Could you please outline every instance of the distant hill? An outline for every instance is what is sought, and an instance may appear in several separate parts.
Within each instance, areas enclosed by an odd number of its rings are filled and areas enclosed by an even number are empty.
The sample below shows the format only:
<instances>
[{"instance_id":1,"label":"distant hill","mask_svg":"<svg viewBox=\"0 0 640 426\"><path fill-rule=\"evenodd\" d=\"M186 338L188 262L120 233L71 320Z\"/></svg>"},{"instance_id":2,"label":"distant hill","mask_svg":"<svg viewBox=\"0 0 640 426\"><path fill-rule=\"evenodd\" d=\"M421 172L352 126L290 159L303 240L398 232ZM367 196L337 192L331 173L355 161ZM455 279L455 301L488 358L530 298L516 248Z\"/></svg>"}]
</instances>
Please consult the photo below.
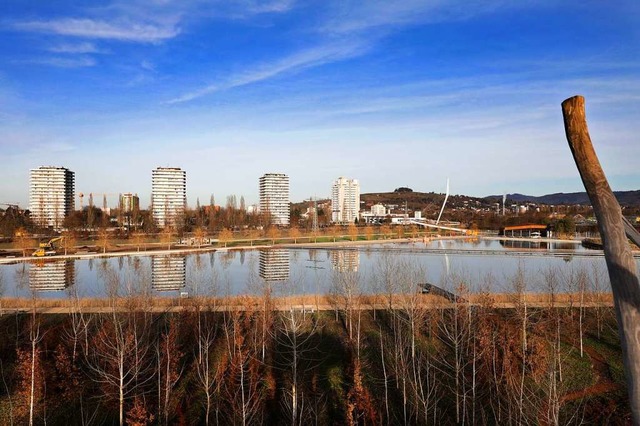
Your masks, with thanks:
<instances>
[{"instance_id":1,"label":"distant hill","mask_svg":"<svg viewBox=\"0 0 640 426\"><path fill-rule=\"evenodd\" d=\"M516 193L514 194L507 194L507 199L517 203L526 202L530 202L539 204L556 205L565 204L563 205L580 204L590 204L589 199L586 192L575 192L573 193L557 193L540 196L533 196ZM628 206L640 206L640 190L632 191L614 191L614 194L621 205ZM485 200L496 202L502 201L502 195L485 196Z\"/></svg>"},{"instance_id":2,"label":"distant hill","mask_svg":"<svg viewBox=\"0 0 640 426\"><path fill-rule=\"evenodd\" d=\"M398 206L398 210L402 210L406 204L408 211L421 210L426 208L428 210L439 210L444 200L445 194L430 192L426 193L422 192L394 191L395 192L373 193L369 193L361 194L360 198L364 208L367 208L374 204L380 203L387 205L394 205ZM461 207L471 203L477 206L488 204L490 202L480 198L461 195L450 195L447 204L450 207Z\"/></svg>"}]
</instances>

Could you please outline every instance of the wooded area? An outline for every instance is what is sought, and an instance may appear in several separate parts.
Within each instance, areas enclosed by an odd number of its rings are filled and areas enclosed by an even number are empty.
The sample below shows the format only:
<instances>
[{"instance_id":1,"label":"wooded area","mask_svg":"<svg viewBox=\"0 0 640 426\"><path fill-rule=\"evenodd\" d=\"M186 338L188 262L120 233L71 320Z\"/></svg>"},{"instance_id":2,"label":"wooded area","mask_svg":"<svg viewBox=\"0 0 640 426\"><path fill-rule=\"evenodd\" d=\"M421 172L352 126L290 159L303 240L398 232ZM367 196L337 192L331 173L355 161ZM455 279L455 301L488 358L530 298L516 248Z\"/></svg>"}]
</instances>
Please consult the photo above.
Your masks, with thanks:
<instances>
[{"instance_id":1,"label":"wooded area","mask_svg":"<svg viewBox=\"0 0 640 426\"><path fill-rule=\"evenodd\" d=\"M423 309L417 304L418 297L388 296L395 309L360 309L356 277L344 274L334 297L335 311L306 312L298 308L276 311L267 291L261 305L249 304L229 312L210 312L196 301L181 313L151 313L135 303L107 314L85 314L79 305L67 315L15 314L0 317L0 424L217 424L292 424L626 424L630 417L615 319L611 307L574 308L531 308L524 297L525 283L514 283L516 309L496 309L489 293L479 307L460 300L450 302L445 309ZM544 277L552 290L558 277L551 273Z\"/></svg>"}]
</instances>

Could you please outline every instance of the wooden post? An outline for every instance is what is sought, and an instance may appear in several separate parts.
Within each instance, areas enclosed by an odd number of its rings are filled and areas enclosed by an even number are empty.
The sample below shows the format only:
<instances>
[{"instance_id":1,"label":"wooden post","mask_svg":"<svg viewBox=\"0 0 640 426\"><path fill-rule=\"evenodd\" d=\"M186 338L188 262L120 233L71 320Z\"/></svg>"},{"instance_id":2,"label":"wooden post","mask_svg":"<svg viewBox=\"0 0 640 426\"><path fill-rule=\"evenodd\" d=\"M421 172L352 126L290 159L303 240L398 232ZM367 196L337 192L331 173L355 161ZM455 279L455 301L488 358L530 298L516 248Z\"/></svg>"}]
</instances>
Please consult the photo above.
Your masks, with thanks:
<instances>
[{"instance_id":1,"label":"wooden post","mask_svg":"<svg viewBox=\"0 0 640 426\"><path fill-rule=\"evenodd\" d=\"M562 107L566 136L579 172L595 213L604 248L604 252L612 289L623 355L626 378L634 424L640 425L640 288L635 261L633 257L626 237L621 209L609 185L593 147L588 131L585 113L584 100L583 96L575 96L564 101Z\"/></svg>"}]
</instances>

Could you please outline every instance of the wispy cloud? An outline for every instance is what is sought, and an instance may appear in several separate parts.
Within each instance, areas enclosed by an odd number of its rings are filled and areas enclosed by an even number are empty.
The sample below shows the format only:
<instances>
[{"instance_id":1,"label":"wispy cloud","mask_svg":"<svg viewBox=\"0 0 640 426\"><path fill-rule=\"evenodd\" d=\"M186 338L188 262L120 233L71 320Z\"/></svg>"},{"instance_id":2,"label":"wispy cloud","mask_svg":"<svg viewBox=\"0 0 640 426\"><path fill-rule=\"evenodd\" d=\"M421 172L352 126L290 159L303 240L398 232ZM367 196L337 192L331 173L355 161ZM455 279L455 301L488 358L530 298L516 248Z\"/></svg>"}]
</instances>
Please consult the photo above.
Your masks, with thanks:
<instances>
[{"instance_id":1,"label":"wispy cloud","mask_svg":"<svg viewBox=\"0 0 640 426\"><path fill-rule=\"evenodd\" d=\"M319 29L323 32L343 34L356 32L374 28L386 28L396 26L431 23L447 21L457 21L495 10L499 8L527 6L527 2L505 2L501 0L485 0L481 1L473 0L462 2L455 0L405 0L401 1L375 0L362 1L342 0L330 4L328 15Z\"/></svg>"},{"instance_id":2,"label":"wispy cloud","mask_svg":"<svg viewBox=\"0 0 640 426\"><path fill-rule=\"evenodd\" d=\"M107 53L106 51L98 48L94 43L86 42L80 43L65 43L52 46L47 49L49 51L54 53L75 54L88 54L93 53L97 54L102 53Z\"/></svg>"},{"instance_id":3,"label":"wispy cloud","mask_svg":"<svg viewBox=\"0 0 640 426\"><path fill-rule=\"evenodd\" d=\"M24 62L32 64L51 66L55 67L64 68L74 68L91 67L96 65L96 61L93 57L82 56L80 57L75 57L71 58L67 57L55 57L35 58Z\"/></svg>"},{"instance_id":4,"label":"wispy cloud","mask_svg":"<svg viewBox=\"0 0 640 426\"><path fill-rule=\"evenodd\" d=\"M246 10L253 14L270 13L283 13L288 11L293 8L295 1L293 0L276 0L272 1L260 1L250 2L247 5Z\"/></svg>"},{"instance_id":5,"label":"wispy cloud","mask_svg":"<svg viewBox=\"0 0 640 426\"><path fill-rule=\"evenodd\" d=\"M35 32L98 39L108 39L132 42L154 43L175 37L180 33L179 29L172 25L162 26L157 25L131 22L109 22L101 20L68 18L64 19L17 22L12 26L19 31Z\"/></svg>"},{"instance_id":6,"label":"wispy cloud","mask_svg":"<svg viewBox=\"0 0 640 426\"><path fill-rule=\"evenodd\" d=\"M173 104L187 102L215 92L243 86L274 78L283 74L297 72L301 70L351 58L366 53L370 47L368 43L357 41L350 41L346 42L330 44L298 52L275 62L261 65L247 71L239 73L219 83L212 84L170 100L166 103Z\"/></svg>"}]
</instances>

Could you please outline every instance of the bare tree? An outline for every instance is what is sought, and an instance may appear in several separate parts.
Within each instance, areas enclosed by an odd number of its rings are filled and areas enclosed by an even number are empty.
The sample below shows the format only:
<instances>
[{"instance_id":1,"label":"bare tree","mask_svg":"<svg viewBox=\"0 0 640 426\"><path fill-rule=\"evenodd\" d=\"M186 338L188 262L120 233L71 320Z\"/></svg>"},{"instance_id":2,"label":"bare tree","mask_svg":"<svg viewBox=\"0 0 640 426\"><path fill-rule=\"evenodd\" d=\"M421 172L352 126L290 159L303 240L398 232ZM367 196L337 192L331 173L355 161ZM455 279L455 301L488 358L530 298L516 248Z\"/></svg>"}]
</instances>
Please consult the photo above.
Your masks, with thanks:
<instances>
[{"instance_id":1,"label":"bare tree","mask_svg":"<svg viewBox=\"0 0 640 426\"><path fill-rule=\"evenodd\" d=\"M284 398L280 403L289 416L291 426L301 425L305 419L310 417L310 407L305 407L304 403L305 399L306 375L315 365L314 360L311 354L315 349L313 342L317 326L317 322L313 320L312 315L307 313L302 309L291 306L286 310L282 311L278 316L277 326L273 334L278 346L280 358L278 367L285 372L285 382L287 386L283 390Z\"/></svg>"},{"instance_id":2,"label":"bare tree","mask_svg":"<svg viewBox=\"0 0 640 426\"><path fill-rule=\"evenodd\" d=\"M225 379L221 387L222 397L224 403L223 408L228 419L235 424L245 425L260 423L264 412L265 389L264 366L259 359L259 345L256 345L257 340L251 338L256 331L251 325L254 314L250 306L245 305L236 310L226 311L224 315L224 329L227 361Z\"/></svg>"},{"instance_id":3,"label":"bare tree","mask_svg":"<svg viewBox=\"0 0 640 426\"><path fill-rule=\"evenodd\" d=\"M205 395L205 424L209 425L211 417L211 408L215 402L215 410L216 424L219 424L219 405L218 400L222 378L225 372L223 362L218 362L214 359L215 349L215 344L217 336L217 325L211 320L211 316L201 311L198 306L195 312L197 316L196 339L197 341L195 358L196 370L198 381Z\"/></svg>"},{"instance_id":4,"label":"bare tree","mask_svg":"<svg viewBox=\"0 0 640 426\"><path fill-rule=\"evenodd\" d=\"M110 313L96 317L96 325L87 354L87 365L92 374L94 381L102 386L104 394L107 398L114 398L118 403L119 421L120 425L124 424L125 402L136 396L139 389L153 379L153 357L151 352L150 331L150 317L139 307L130 302L128 311L121 311L118 290L120 286L118 274L106 265L103 269L110 298Z\"/></svg>"},{"instance_id":5,"label":"bare tree","mask_svg":"<svg viewBox=\"0 0 640 426\"><path fill-rule=\"evenodd\" d=\"M196 245L200 248L204 242L204 241L206 234L206 230L202 227L198 227L194 232L194 237Z\"/></svg>"},{"instance_id":6,"label":"bare tree","mask_svg":"<svg viewBox=\"0 0 640 426\"><path fill-rule=\"evenodd\" d=\"M25 257L27 250L33 248L35 242L30 235L26 229L22 228L18 228L14 233L14 240L18 249L22 250L22 256Z\"/></svg>"},{"instance_id":7,"label":"bare tree","mask_svg":"<svg viewBox=\"0 0 640 426\"><path fill-rule=\"evenodd\" d=\"M356 241L358 238L358 230L357 226L353 223L350 223L348 229L348 233L350 237L351 241Z\"/></svg>"},{"instance_id":8,"label":"bare tree","mask_svg":"<svg viewBox=\"0 0 640 426\"><path fill-rule=\"evenodd\" d=\"M74 250L77 243L77 240L75 234L71 231L67 231L63 233L63 235L62 246L64 250L64 255L66 256L67 255L69 250Z\"/></svg>"},{"instance_id":9,"label":"bare tree","mask_svg":"<svg viewBox=\"0 0 640 426\"><path fill-rule=\"evenodd\" d=\"M140 251L140 247L144 244L145 251L146 251L146 244L143 243L145 243L146 237L145 233L141 231L136 231L132 234L133 242L136 247L138 252Z\"/></svg>"},{"instance_id":10,"label":"bare tree","mask_svg":"<svg viewBox=\"0 0 640 426\"><path fill-rule=\"evenodd\" d=\"M168 224L164 227L164 228L161 234L161 243L167 246L167 250L171 250L171 245L173 241L173 239L176 233L174 227Z\"/></svg>"},{"instance_id":11,"label":"bare tree","mask_svg":"<svg viewBox=\"0 0 640 426\"><path fill-rule=\"evenodd\" d=\"M98 232L98 247L102 248L102 252L105 254L110 245L110 241L111 237L106 227L101 227Z\"/></svg>"},{"instance_id":12,"label":"bare tree","mask_svg":"<svg viewBox=\"0 0 640 426\"><path fill-rule=\"evenodd\" d=\"M178 322L172 317L169 321L168 327L165 323L165 329L160 339L156 345L156 352L158 363L157 374L158 396L158 408L162 413L163 423L168 426L175 402L172 398L173 391L179 380L182 375L183 369L181 363L184 353L179 349L178 340Z\"/></svg>"},{"instance_id":13,"label":"bare tree","mask_svg":"<svg viewBox=\"0 0 640 426\"><path fill-rule=\"evenodd\" d=\"M289 229L289 238L293 239L294 240L294 244L297 244L297 239L300 238L301 234L299 229L297 227L293 226L292 225Z\"/></svg>"},{"instance_id":14,"label":"bare tree","mask_svg":"<svg viewBox=\"0 0 640 426\"><path fill-rule=\"evenodd\" d=\"M224 247L227 247L228 242L232 241L233 235L233 234L229 229L225 228L223 229L222 229L218 235L218 240L224 244Z\"/></svg>"}]
</instances>

